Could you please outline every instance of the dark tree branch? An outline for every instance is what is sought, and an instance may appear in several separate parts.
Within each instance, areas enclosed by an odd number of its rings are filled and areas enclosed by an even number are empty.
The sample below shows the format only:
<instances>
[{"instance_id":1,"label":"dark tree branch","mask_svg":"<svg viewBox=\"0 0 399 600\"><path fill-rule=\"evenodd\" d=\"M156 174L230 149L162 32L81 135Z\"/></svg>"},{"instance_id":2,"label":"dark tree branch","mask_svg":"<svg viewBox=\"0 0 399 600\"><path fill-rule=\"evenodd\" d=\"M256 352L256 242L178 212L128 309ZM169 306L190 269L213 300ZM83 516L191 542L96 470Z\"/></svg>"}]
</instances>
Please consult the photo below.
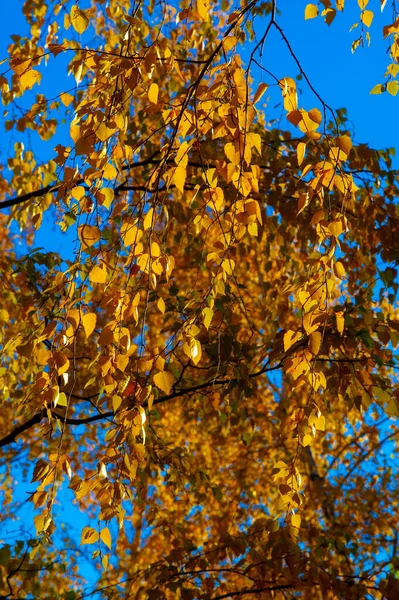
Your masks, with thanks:
<instances>
[{"instance_id":1,"label":"dark tree branch","mask_svg":"<svg viewBox=\"0 0 399 600\"><path fill-rule=\"evenodd\" d=\"M0 210L15 206L22 203L30 200L34 198L39 198L49 193L53 192L57 190L61 187L61 184L50 184L43 188L15 197L0 203Z\"/></svg>"},{"instance_id":2,"label":"dark tree branch","mask_svg":"<svg viewBox=\"0 0 399 600\"><path fill-rule=\"evenodd\" d=\"M153 405L160 404L170 400L208 388L215 386L226 385L238 382L237 378L214 380L213 379L198 385L187 388L176 390L170 394L161 397L154 400ZM0 440L0 448L15 442L17 437L30 429L30 428L39 423L47 416L47 410L44 409L36 414L24 423L15 427L10 433ZM118 413L110 411L84 418L77 418L65 417L52 410L51 413L53 417L58 419L65 424L77 426L81 425L85 425L99 421L112 418ZM248 376L251 378L257 377L264 373L280 369L283 362L283 360L273 367L266 367ZM80 396L79 399L89 399ZM143 406L149 406L146 402Z\"/></svg>"},{"instance_id":3,"label":"dark tree branch","mask_svg":"<svg viewBox=\"0 0 399 600\"><path fill-rule=\"evenodd\" d=\"M259 594L266 591L274 591L281 590L292 589L292 584L281 584L283 585L278 585L260 588L254 588L250 589L231 592L216 596L215 596L210 600L221 600L225 599L239 596L240 597L246 595L252 595Z\"/></svg>"}]
</instances>

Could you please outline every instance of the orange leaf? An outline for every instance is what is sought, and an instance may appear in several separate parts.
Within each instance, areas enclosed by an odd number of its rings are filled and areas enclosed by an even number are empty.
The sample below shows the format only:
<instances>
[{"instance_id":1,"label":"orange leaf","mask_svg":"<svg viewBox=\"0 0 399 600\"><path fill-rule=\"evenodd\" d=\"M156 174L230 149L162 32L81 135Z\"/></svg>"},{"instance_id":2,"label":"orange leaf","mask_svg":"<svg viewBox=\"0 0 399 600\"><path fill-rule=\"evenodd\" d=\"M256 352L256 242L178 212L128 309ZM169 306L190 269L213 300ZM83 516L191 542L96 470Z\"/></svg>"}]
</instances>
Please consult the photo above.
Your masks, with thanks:
<instances>
[{"instance_id":1,"label":"orange leaf","mask_svg":"<svg viewBox=\"0 0 399 600\"><path fill-rule=\"evenodd\" d=\"M78 234L81 241L83 250L87 249L94 244L99 240L101 236L99 228L95 226L86 225L82 225L78 227Z\"/></svg>"}]
</instances>

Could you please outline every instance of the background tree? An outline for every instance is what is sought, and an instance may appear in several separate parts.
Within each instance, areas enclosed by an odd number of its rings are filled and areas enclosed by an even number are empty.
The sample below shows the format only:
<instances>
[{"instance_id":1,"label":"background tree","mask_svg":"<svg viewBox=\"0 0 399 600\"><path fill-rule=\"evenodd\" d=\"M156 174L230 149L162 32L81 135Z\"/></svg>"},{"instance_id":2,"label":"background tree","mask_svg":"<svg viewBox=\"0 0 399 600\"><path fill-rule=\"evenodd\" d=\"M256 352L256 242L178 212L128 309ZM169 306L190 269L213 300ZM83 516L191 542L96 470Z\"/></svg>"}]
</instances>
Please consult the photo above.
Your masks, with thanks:
<instances>
[{"instance_id":1,"label":"background tree","mask_svg":"<svg viewBox=\"0 0 399 600\"><path fill-rule=\"evenodd\" d=\"M280 25L277 2L219 3L205 1L157 4L119 0L82 2L27 0L22 7L30 35L13 37L1 82L6 128L16 141L0 180L2 303L0 446L3 452L1 489L8 542L0 549L0 575L3 598L55 598L216 599L240 597L275 598L397 598L398 485L395 461L398 436L397 344L399 339L396 266L399 259L398 173L392 170L392 151L377 151L353 141L344 110L334 112L314 88ZM391 46L386 81L372 92L397 94L399 20L394 5L383 32ZM264 54L271 34L276 32L293 59L293 71L280 78L268 70ZM35 231L42 229L56 241L57 231L67 232L72 247L58 253L32 247ZM345 0L325 1L304 6L305 19L322 18L331 26ZM28 499L36 513L20 532L12 524L25 504L18 481L32 480ZM374 14L363 0L357 5L360 36L353 49L368 40ZM56 140L55 152L46 160L24 143L31 133L45 141ZM278 89L285 116L276 121L263 102ZM313 94L313 104L303 108L298 100L296 74ZM83 517L78 541L71 527L77 510L69 507L71 494ZM47 68L52 68L52 95L38 93ZM100 572L88 571L86 549ZM63 69L73 75L76 86L64 77Z\"/></svg>"}]
</instances>

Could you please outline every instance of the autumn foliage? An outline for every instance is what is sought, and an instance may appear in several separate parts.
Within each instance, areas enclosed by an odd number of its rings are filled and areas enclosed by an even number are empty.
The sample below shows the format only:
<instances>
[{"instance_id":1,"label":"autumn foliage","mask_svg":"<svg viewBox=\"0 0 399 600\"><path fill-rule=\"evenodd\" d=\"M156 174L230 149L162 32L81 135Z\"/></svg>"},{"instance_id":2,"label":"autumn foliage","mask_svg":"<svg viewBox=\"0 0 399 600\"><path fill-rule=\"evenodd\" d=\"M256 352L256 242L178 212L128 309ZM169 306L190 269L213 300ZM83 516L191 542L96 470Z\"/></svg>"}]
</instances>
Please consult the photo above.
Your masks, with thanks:
<instances>
[{"instance_id":1,"label":"autumn foliage","mask_svg":"<svg viewBox=\"0 0 399 600\"><path fill-rule=\"evenodd\" d=\"M26 0L22 9L29 35L14 31L0 78L5 133L14 141L0 175L0 354L0 420L2 528L0 550L0 598L214 600L225 598L394 599L399 597L397 444L399 428L397 265L399 261L399 174L392 169L392 152L355 143L343 109L334 112L318 93L280 25L277 2L234 3L203 0L161 3L124 0ZM387 13L383 33L390 46L386 77L371 92L395 95L399 88L399 19ZM292 57L292 70L281 76L268 71L264 51L275 32ZM343 0L303 4L305 33L308 19L318 18L330 27L346 7ZM346 0L357 9L359 40L353 50L369 39L378 2ZM271 93L281 102L278 119L266 103ZM49 236L48 248L35 248L36 231ZM297 75L313 103L300 101ZM62 252L53 252L50 241L66 239ZM45 140L50 159L34 148ZM27 501L30 519L17 520Z\"/></svg>"}]
</instances>

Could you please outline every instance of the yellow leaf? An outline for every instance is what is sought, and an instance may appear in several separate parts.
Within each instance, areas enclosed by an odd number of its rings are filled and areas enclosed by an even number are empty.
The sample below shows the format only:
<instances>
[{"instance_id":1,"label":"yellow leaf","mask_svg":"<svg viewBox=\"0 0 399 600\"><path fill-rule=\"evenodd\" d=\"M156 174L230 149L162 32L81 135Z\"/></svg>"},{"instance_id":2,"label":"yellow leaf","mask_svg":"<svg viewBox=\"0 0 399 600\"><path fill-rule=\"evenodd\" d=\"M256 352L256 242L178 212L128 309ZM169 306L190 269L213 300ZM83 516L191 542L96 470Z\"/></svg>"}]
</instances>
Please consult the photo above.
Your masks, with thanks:
<instances>
[{"instance_id":1,"label":"yellow leaf","mask_svg":"<svg viewBox=\"0 0 399 600\"><path fill-rule=\"evenodd\" d=\"M343 311L340 311L335 313L336 319L336 321L337 331L340 333L341 337L344 330L344 315Z\"/></svg>"},{"instance_id":2,"label":"yellow leaf","mask_svg":"<svg viewBox=\"0 0 399 600\"><path fill-rule=\"evenodd\" d=\"M91 283L101 283L99 284L105 283L106 279L107 273L105 266L102 264L101 266L97 266L97 265L92 268L89 274L89 279Z\"/></svg>"},{"instance_id":3,"label":"yellow leaf","mask_svg":"<svg viewBox=\"0 0 399 600\"><path fill-rule=\"evenodd\" d=\"M317 331L313 332L309 335L309 340L308 342L309 348L313 355L317 355L319 352L321 345L322 339L322 335L320 332Z\"/></svg>"},{"instance_id":4,"label":"yellow leaf","mask_svg":"<svg viewBox=\"0 0 399 600\"><path fill-rule=\"evenodd\" d=\"M368 4L369 0L358 0L358 4L360 9L362 10L366 9L365 8Z\"/></svg>"},{"instance_id":5,"label":"yellow leaf","mask_svg":"<svg viewBox=\"0 0 399 600\"><path fill-rule=\"evenodd\" d=\"M98 200L99 204L103 206L108 209L109 209L112 202L114 198L114 192L113 188L103 187L96 193L96 197Z\"/></svg>"},{"instance_id":6,"label":"yellow leaf","mask_svg":"<svg viewBox=\"0 0 399 600\"><path fill-rule=\"evenodd\" d=\"M222 41L223 50L226 52L227 52L233 48L237 43L237 38L234 36L229 36L225 38Z\"/></svg>"},{"instance_id":7,"label":"yellow leaf","mask_svg":"<svg viewBox=\"0 0 399 600\"><path fill-rule=\"evenodd\" d=\"M337 238L342 234L343 230L343 226L342 221L338 220L337 221L333 221L328 225L329 230L334 237Z\"/></svg>"},{"instance_id":8,"label":"yellow leaf","mask_svg":"<svg viewBox=\"0 0 399 600\"><path fill-rule=\"evenodd\" d=\"M86 225L82 225L78 227L78 234L82 244L82 248L85 250L94 244L100 239L101 235L99 228L95 226Z\"/></svg>"},{"instance_id":9,"label":"yellow leaf","mask_svg":"<svg viewBox=\"0 0 399 600\"><path fill-rule=\"evenodd\" d=\"M112 545L112 541L110 532L108 527L106 527L102 529L100 533L100 538L103 543L111 550Z\"/></svg>"},{"instance_id":10,"label":"yellow leaf","mask_svg":"<svg viewBox=\"0 0 399 600\"><path fill-rule=\"evenodd\" d=\"M92 544L98 541L99 537L99 535L97 531L92 528L88 527L84 527L82 531L80 544L82 545L87 544Z\"/></svg>"},{"instance_id":11,"label":"yellow leaf","mask_svg":"<svg viewBox=\"0 0 399 600\"><path fill-rule=\"evenodd\" d=\"M89 25L89 20L86 14L86 11L80 10L77 5L72 5L70 12L70 17L71 23L74 29L80 34L81 34L86 30Z\"/></svg>"},{"instance_id":12,"label":"yellow leaf","mask_svg":"<svg viewBox=\"0 0 399 600\"><path fill-rule=\"evenodd\" d=\"M75 186L71 191L71 196L75 199L79 201L80 200L84 197L85 193L85 188L82 186Z\"/></svg>"},{"instance_id":13,"label":"yellow leaf","mask_svg":"<svg viewBox=\"0 0 399 600\"><path fill-rule=\"evenodd\" d=\"M139 242L143 234L143 231L133 225L129 223L124 223L121 227L121 232L124 244L127 247L131 245L136 244Z\"/></svg>"},{"instance_id":14,"label":"yellow leaf","mask_svg":"<svg viewBox=\"0 0 399 600\"><path fill-rule=\"evenodd\" d=\"M151 103L156 104L157 104L158 98L159 88L157 84L156 83L152 83L149 88L148 93L148 98Z\"/></svg>"},{"instance_id":15,"label":"yellow leaf","mask_svg":"<svg viewBox=\"0 0 399 600\"><path fill-rule=\"evenodd\" d=\"M320 417L316 417L313 423L316 429L320 431L325 431L325 416L323 415L318 416Z\"/></svg>"},{"instance_id":16,"label":"yellow leaf","mask_svg":"<svg viewBox=\"0 0 399 600\"><path fill-rule=\"evenodd\" d=\"M165 394L169 394L175 382L175 378L174 378L173 374L168 371L163 371L155 374L153 379L156 386L164 392Z\"/></svg>"},{"instance_id":17,"label":"yellow leaf","mask_svg":"<svg viewBox=\"0 0 399 600\"><path fill-rule=\"evenodd\" d=\"M229 275L232 275L233 271L235 267L235 261L232 259L227 258L223 260L221 265L223 270Z\"/></svg>"},{"instance_id":18,"label":"yellow leaf","mask_svg":"<svg viewBox=\"0 0 399 600\"><path fill-rule=\"evenodd\" d=\"M284 351L287 352L302 336L301 332L297 332L290 330L288 330L284 335Z\"/></svg>"},{"instance_id":19,"label":"yellow leaf","mask_svg":"<svg viewBox=\"0 0 399 600\"><path fill-rule=\"evenodd\" d=\"M67 107L73 102L74 98L75 97L70 94L66 93L61 93L60 95L60 99L63 104Z\"/></svg>"},{"instance_id":20,"label":"yellow leaf","mask_svg":"<svg viewBox=\"0 0 399 600\"><path fill-rule=\"evenodd\" d=\"M291 524L293 527L300 528L301 522L301 516L297 514L293 514L291 517Z\"/></svg>"},{"instance_id":21,"label":"yellow leaf","mask_svg":"<svg viewBox=\"0 0 399 600\"><path fill-rule=\"evenodd\" d=\"M308 4L305 8L305 20L312 19L318 16L318 8L316 5L312 4Z\"/></svg>"},{"instance_id":22,"label":"yellow leaf","mask_svg":"<svg viewBox=\"0 0 399 600\"><path fill-rule=\"evenodd\" d=\"M340 261L338 261L334 263L333 268L335 274L338 278L342 279L346 277L346 273L345 269L343 265Z\"/></svg>"},{"instance_id":23,"label":"yellow leaf","mask_svg":"<svg viewBox=\"0 0 399 600\"><path fill-rule=\"evenodd\" d=\"M62 352L53 352L53 357L57 367L57 371L59 375L63 375L62 374L67 372L69 368L70 364L70 362L67 356Z\"/></svg>"},{"instance_id":24,"label":"yellow leaf","mask_svg":"<svg viewBox=\"0 0 399 600\"><path fill-rule=\"evenodd\" d=\"M307 114L312 121L318 125L320 125L322 121L322 115L319 109L315 108L313 109L311 109Z\"/></svg>"},{"instance_id":25,"label":"yellow leaf","mask_svg":"<svg viewBox=\"0 0 399 600\"><path fill-rule=\"evenodd\" d=\"M268 87L268 85L264 83L261 83L258 87L253 100L253 104L256 104L261 98L267 89Z\"/></svg>"},{"instance_id":26,"label":"yellow leaf","mask_svg":"<svg viewBox=\"0 0 399 600\"><path fill-rule=\"evenodd\" d=\"M210 8L209 4L209 0L197 0L197 11L199 15L203 21L207 21L209 18L209 12Z\"/></svg>"},{"instance_id":27,"label":"yellow leaf","mask_svg":"<svg viewBox=\"0 0 399 600\"><path fill-rule=\"evenodd\" d=\"M351 138L347 135L341 135L343 136L339 136L336 140L336 143L337 147L341 150L348 156L352 147L352 143Z\"/></svg>"},{"instance_id":28,"label":"yellow leaf","mask_svg":"<svg viewBox=\"0 0 399 600\"><path fill-rule=\"evenodd\" d=\"M311 435L307 434L305 435L304 435L301 441L301 442L304 447L308 446L313 442L313 438Z\"/></svg>"},{"instance_id":29,"label":"yellow leaf","mask_svg":"<svg viewBox=\"0 0 399 600\"><path fill-rule=\"evenodd\" d=\"M204 325L206 329L209 329L213 316L213 309L209 307L205 307L202 312L203 320Z\"/></svg>"},{"instance_id":30,"label":"yellow leaf","mask_svg":"<svg viewBox=\"0 0 399 600\"><path fill-rule=\"evenodd\" d=\"M297 145L297 154L298 166L301 166L302 163L304 158L306 146L306 144L302 142L299 142Z\"/></svg>"},{"instance_id":31,"label":"yellow leaf","mask_svg":"<svg viewBox=\"0 0 399 600\"><path fill-rule=\"evenodd\" d=\"M389 94L396 96L399 90L399 84L397 80L393 80L389 82L388 81L386 88Z\"/></svg>"},{"instance_id":32,"label":"yellow leaf","mask_svg":"<svg viewBox=\"0 0 399 600\"><path fill-rule=\"evenodd\" d=\"M36 83L40 83L41 79L41 73L33 69L31 69L23 73L19 78L19 82L21 86L24 90L27 89L31 89Z\"/></svg>"},{"instance_id":33,"label":"yellow leaf","mask_svg":"<svg viewBox=\"0 0 399 600\"><path fill-rule=\"evenodd\" d=\"M44 479L50 469L50 465L48 463L41 459L39 459L34 468L33 476L31 480L31 483L39 481Z\"/></svg>"},{"instance_id":34,"label":"yellow leaf","mask_svg":"<svg viewBox=\"0 0 399 600\"><path fill-rule=\"evenodd\" d=\"M153 224L153 219L154 209L152 208L150 208L146 215L144 219L143 225L143 229L146 230L152 228Z\"/></svg>"},{"instance_id":35,"label":"yellow leaf","mask_svg":"<svg viewBox=\"0 0 399 600\"><path fill-rule=\"evenodd\" d=\"M116 129L116 128L108 128L105 122L101 122L98 127L95 131L95 133L97 137L100 141L104 142L108 139L115 133Z\"/></svg>"},{"instance_id":36,"label":"yellow leaf","mask_svg":"<svg viewBox=\"0 0 399 600\"><path fill-rule=\"evenodd\" d=\"M374 17L374 13L372 11L368 10L364 10L361 14L360 18L362 22L366 27L370 27Z\"/></svg>"},{"instance_id":37,"label":"yellow leaf","mask_svg":"<svg viewBox=\"0 0 399 600\"><path fill-rule=\"evenodd\" d=\"M68 405L68 401L65 393L63 392L61 392L58 397L57 404L57 406L62 406L66 407Z\"/></svg>"},{"instance_id":38,"label":"yellow leaf","mask_svg":"<svg viewBox=\"0 0 399 600\"><path fill-rule=\"evenodd\" d=\"M289 112L297 110L297 97L296 86L295 81L291 78L284 78L279 81L279 85L282 91L282 95L284 100L284 106L285 110L289 111Z\"/></svg>"},{"instance_id":39,"label":"yellow leaf","mask_svg":"<svg viewBox=\"0 0 399 600\"><path fill-rule=\"evenodd\" d=\"M87 338L92 334L95 328L97 319L97 315L95 313L91 312L83 315L81 320L82 320L83 327Z\"/></svg>"},{"instance_id":40,"label":"yellow leaf","mask_svg":"<svg viewBox=\"0 0 399 600\"><path fill-rule=\"evenodd\" d=\"M185 168L179 165L174 169L173 176L173 182L178 190L181 192L184 192L184 187L187 173Z\"/></svg>"},{"instance_id":41,"label":"yellow leaf","mask_svg":"<svg viewBox=\"0 0 399 600\"><path fill-rule=\"evenodd\" d=\"M202 350L200 342L193 337L188 337L187 342L183 345L183 349L187 356L192 359L193 363L197 365L201 358L202 354Z\"/></svg>"},{"instance_id":42,"label":"yellow leaf","mask_svg":"<svg viewBox=\"0 0 399 600\"><path fill-rule=\"evenodd\" d=\"M164 299L160 297L157 302L157 306L161 313L164 314L166 309Z\"/></svg>"},{"instance_id":43,"label":"yellow leaf","mask_svg":"<svg viewBox=\"0 0 399 600\"><path fill-rule=\"evenodd\" d=\"M385 88L383 84L378 84L374 86L370 92L370 94L380 94L384 92L385 90Z\"/></svg>"},{"instance_id":44,"label":"yellow leaf","mask_svg":"<svg viewBox=\"0 0 399 600\"><path fill-rule=\"evenodd\" d=\"M117 171L115 167L111 163L107 163L103 170L103 177L108 180L112 180L116 178L117 176Z\"/></svg>"}]
</instances>

